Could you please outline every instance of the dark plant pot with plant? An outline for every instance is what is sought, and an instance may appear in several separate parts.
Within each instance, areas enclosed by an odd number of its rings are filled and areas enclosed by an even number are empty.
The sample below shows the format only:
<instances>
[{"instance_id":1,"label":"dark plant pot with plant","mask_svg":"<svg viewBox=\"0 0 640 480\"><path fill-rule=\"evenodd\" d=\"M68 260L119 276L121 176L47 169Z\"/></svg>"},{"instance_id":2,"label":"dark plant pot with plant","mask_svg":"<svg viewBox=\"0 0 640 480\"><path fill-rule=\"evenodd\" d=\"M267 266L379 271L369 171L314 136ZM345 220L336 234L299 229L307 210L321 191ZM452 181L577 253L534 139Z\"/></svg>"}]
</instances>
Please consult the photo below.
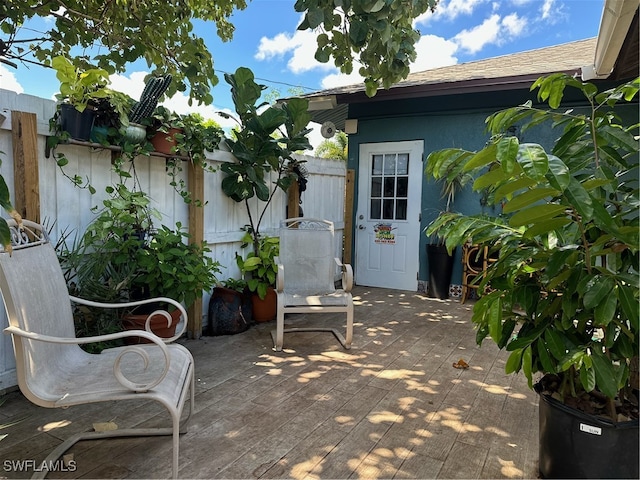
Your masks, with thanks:
<instances>
[{"instance_id":1,"label":"dark plant pot with plant","mask_svg":"<svg viewBox=\"0 0 640 480\"><path fill-rule=\"evenodd\" d=\"M428 285L428 292L429 296L440 299L448 299L455 256L455 248L450 255L444 244L426 244L429 274Z\"/></svg>"},{"instance_id":2,"label":"dark plant pot with plant","mask_svg":"<svg viewBox=\"0 0 640 480\"><path fill-rule=\"evenodd\" d=\"M69 133L70 137L76 140L83 141L89 141L95 117L95 112L92 108L87 108L80 113L73 105L67 104L61 104L59 107L59 116L58 118L60 129Z\"/></svg>"},{"instance_id":3,"label":"dark plant pot with plant","mask_svg":"<svg viewBox=\"0 0 640 480\"><path fill-rule=\"evenodd\" d=\"M82 141L89 141L95 117L94 106L98 100L107 96L109 91L107 87L109 76L107 70L95 68L83 70L77 69L66 57L59 56L52 58L52 66L56 71L57 78L60 82L60 92L56 96L59 102L56 114L59 129L68 132L71 138Z\"/></svg>"},{"instance_id":4,"label":"dark plant pot with plant","mask_svg":"<svg viewBox=\"0 0 640 480\"><path fill-rule=\"evenodd\" d=\"M240 333L245 331L250 327L253 322L251 295L246 288L246 281L229 279L224 282L224 286L216 286L212 291L208 309L208 324L207 335L212 336L227 335Z\"/></svg>"},{"instance_id":5,"label":"dark plant pot with plant","mask_svg":"<svg viewBox=\"0 0 640 480\"><path fill-rule=\"evenodd\" d=\"M638 478L638 360L640 323L639 300L640 233L637 207L639 158L637 108L640 78L601 93L595 85L561 73L539 78L533 85L540 103L547 102L550 108L533 106L531 102L490 115L486 123L492 139L478 153L455 148L434 152L427 157L428 169L436 178L452 168L477 175L472 188L487 193L486 199L500 213L467 216L451 212L443 213L427 227L427 234L441 236L449 249L468 241L488 247L492 260L484 272L478 288L486 292L474 306L472 320L477 328L476 340L479 345L488 338L510 353L505 366L506 373L524 373L532 389L534 375L540 373L540 473L546 477ZM558 138L548 153L541 144L523 143L509 132L516 125L522 133L533 127L550 129ZM582 93L583 102L572 101L572 109L560 107L566 88Z\"/></svg>"},{"instance_id":6,"label":"dark plant pot with plant","mask_svg":"<svg viewBox=\"0 0 640 480\"><path fill-rule=\"evenodd\" d=\"M534 386L536 391L540 396L539 407L539 470L542 478L557 478L624 479L639 478L637 455L639 448L638 421L612 422L600 416L586 414L582 411L568 406L552 397L545 389L544 384L550 379L546 377Z\"/></svg>"}]
</instances>

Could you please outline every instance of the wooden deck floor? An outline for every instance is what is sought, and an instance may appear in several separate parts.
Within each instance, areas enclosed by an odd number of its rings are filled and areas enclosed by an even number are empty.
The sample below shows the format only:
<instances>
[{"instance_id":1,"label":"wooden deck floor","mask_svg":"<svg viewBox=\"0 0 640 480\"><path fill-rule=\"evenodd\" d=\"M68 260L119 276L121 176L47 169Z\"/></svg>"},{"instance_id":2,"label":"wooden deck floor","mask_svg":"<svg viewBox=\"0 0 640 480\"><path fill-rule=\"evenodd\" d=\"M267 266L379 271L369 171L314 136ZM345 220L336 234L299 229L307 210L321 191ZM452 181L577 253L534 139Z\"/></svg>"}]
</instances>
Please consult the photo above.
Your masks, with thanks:
<instances>
[{"instance_id":1,"label":"wooden deck floor","mask_svg":"<svg viewBox=\"0 0 640 480\"><path fill-rule=\"evenodd\" d=\"M275 324L259 324L243 334L184 341L196 358L196 408L186 434L181 437L180 478L259 478L324 479L537 478L537 396L529 390L523 376L504 375L506 355L489 342L478 348L470 319L473 302L462 305L456 300L435 300L416 293L358 287L354 292L356 325L352 350L344 351L330 333L300 333L285 335L285 352L273 352L270 333ZM0 430L0 458L3 462L0 477L28 478L52 448L74 433L91 429L94 422L115 422L119 427L169 425L167 412L153 403L114 403L74 407L66 410L40 408L32 405L18 392L11 392L0 407L0 425L21 419L17 424ZM51 473L48 478L166 478L171 473L171 441L169 437L92 440L77 444L67 453L72 454L76 471ZM328 321L340 324L343 319L328 315L287 316L287 323ZM452 367L461 357L471 366L466 371Z\"/></svg>"}]
</instances>

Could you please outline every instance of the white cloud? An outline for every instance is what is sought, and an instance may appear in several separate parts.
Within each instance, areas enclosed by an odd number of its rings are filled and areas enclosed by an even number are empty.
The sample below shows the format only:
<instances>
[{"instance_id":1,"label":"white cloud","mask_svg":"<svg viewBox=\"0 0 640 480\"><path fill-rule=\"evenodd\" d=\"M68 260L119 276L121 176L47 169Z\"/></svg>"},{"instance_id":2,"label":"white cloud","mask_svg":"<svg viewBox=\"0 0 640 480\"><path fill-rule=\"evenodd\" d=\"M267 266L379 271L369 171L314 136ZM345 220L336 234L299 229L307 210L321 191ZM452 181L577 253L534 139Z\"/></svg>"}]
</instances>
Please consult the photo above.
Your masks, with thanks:
<instances>
[{"instance_id":1,"label":"white cloud","mask_svg":"<svg viewBox=\"0 0 640 480\"><path fill-rule=\"evenodd\" d=\"M514 13L501 17L497 14L493 14L481 24L469 29L463 30L454 36L451 40L459 46L463 50L471 54L475 54L484 48L488 44L501 45L522 35L527 24L526 20L520 17L517 14Z\"/></svg>"},{"instance_id":2,"label":"white cloud","mask_svg":"<svg viewBox=\"0 0 640 480\"><path fill-rule=\"evenodd\" d=\"M0 65L0 88L7 90L13 91L19 94L24 93L24 89L18 82L14 73L6 68L4 65Z\"/></svg>"},{"instance_id":3,"label":"white cloud","mask_svg":"<svg viewBox=\"0 0 640 480\"><path fill-rule=\"evenodd\" d=\"M523 31L526 24L525 19L521 18L515 13L507 16L503 19L501 23L506 29L510 37L515 37L520 36Z\"/></svg>"},{"instance_id":4,"label":"white cloud","mask_svg":"<svg viewBox=\"0 0 640 480\"><path fill-rule=\"evenodd\" d=\"M500 27L500 15L493 14L481 24L470 29L465 29L454 36L452 40L459 45L461 49L465 50L472 54L476 53L482 49L487 44L492 43L496 43L498 38Z\"/></svg>"},{"instance_id":5,"label":"white cloud","mask_svg":"<svg viewBox=\"0 0 640 480\"><path fill-rule=\"evenodd\" d=\"M316 69L325 70L330 70L336 68L330 63L319 63L314 57L317 46L316 38L317 34L312 31L307 30L303 31L297 31L292 35L285 33L280 33L273 37L262 37L257 52L254 57L256 60L265 61L277 58L283 58L288 55L291 55L286 67L294 74L304 73Z\"/></svg>"},{"instance_id":6,"label":"white cloud","mask_svg":"<svg viewBox=\"0 0 640 480\"><path fill-rule=\"evenodd\" d=\"M445 66L452 65L457 63L457 59L454 55L458 48L456 43L434 35L422 35L416 45L416 49L417 55L416 60L411 66L411 71L415 72Z\"/></svg>"},{"instance_id":7,"label":"white cloud","mask_svg":"<svg viewBox=\"0 0 640 480\"><path fill-rule=\"evenodd\" d=\"M428 11L418 17L414 21L414 25L428 23L431 19L435 20L444 19L448 21L452 21L462 15L471 16L478 7L489 2L489 0L444 0L438 4L434 13Z\"/></svg>"},{"instance_id":8,"label":"white cloud","mask_svg":"<svg viewBox=\"0 0 640 480\"><path fill-rule=\"evenodd\" d=\"M559 3L555 0L544 0L540 9L540 13L541 19L549 24L553 25L558 23L566 19L567 14L566 13L565 6L563 3Z\"/></svg>"}]
</instances>

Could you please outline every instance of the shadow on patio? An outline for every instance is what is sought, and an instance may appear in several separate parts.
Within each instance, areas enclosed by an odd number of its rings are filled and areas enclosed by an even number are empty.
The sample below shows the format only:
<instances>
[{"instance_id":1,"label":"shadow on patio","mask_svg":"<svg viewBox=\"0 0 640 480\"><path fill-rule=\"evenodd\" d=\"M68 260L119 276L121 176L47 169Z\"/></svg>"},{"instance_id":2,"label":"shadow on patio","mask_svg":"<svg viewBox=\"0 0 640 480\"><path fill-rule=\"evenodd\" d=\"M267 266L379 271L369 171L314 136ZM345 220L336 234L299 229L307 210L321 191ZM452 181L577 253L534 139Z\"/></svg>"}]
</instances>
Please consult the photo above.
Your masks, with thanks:
<instances>
[{"instance_id":1,"label":"shadow on patio","mask_svg":"<svg viewBox=\"0 0 640 480\"><path fill-rule=\"evenodd\" d=\"M285 335L285 351L273 352L270 333L275 323L260 324L239 335L184 341L196 359L196 410L180 445L180 478L291 478L295 479L398 478L537 478L537 396L528 389L524 376L504 375L507 352L499 352L491 342L477 348L471 319L472 302L461 306L458 300L437 300L412 292L357 287L354 291L355 311L353 349L345 351L330 333L298 333ZM33 406L17 392L11 392L0 409L0 425L22 420L0 431L0 456L3 460L1 477L28 478L50 450L72 434L89 429L97 422L113 422L121 427L169 425L168 415L159 405L121 402L51 410ZM165 478L171 472L171 440L167 437L83 441L71 449L73 471L50 473L49 478ZM323 321L342 322L345 315L313 315L305 319L305 325ZM464 370L452 366L462 358L470 367ZM287 323L295 324L303 315L287 317Z\"/></svg>"}]
</instances>

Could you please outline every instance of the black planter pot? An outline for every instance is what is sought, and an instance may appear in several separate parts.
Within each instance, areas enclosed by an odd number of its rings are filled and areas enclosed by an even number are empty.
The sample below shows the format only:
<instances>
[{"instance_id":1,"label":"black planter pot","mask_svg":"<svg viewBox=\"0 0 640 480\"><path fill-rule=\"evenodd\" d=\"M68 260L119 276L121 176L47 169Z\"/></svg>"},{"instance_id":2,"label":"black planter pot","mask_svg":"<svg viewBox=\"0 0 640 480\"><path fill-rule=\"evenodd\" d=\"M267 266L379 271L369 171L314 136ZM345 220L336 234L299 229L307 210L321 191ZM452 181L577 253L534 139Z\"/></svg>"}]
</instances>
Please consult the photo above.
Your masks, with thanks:
<instances>
[{"instance_id":1,"label":"black planter pot","mask_svg":"<svg viewBox=\"0 0 640 480\"><path fill-rule=\"evenodd\" d=\"M451 256L444 245L430 244L426 245L427 253L429 274L428 287L428 294L432 297L440 299L445 299L449 298L449 292L455 255L455 248Z\"/></svg>"},{"instance_id":2,"label":"black planter pot","mask_svg":"<svg viewBox=\"0 0 640 480\"><path fill-rule=\"evenodd\" d=\"M80 112L73 106L69 104L61 104L59 108L59 122L62 130L68 132L71 138L82 141L89 141L95 117L95 110L87 108L82 112Z\"/></svg>"},{"instance_id":3,"label":"black planter pot","mask_svg":"<svg viewBox=\"0 0 640 480\"><path fill-rule=\"evenodd\" d=\"M246 331L253 322L252 314L251 295L224 287L215 287L212 292L208 309L208 336L214 336L236 334Z\"/></svg>"},{"instance_id":4,"label":"black planter pot","mask_svg":"<svg viewBox=\"0 0 640 480\"><path fill-rule=\"evenodd\" d=\"M542 478L602 478L635 479L639 478L638 456L639 442L638 420L615 424L569 407L547 395L539 394L539 468Z\"/></svg>"}]
</instances>

